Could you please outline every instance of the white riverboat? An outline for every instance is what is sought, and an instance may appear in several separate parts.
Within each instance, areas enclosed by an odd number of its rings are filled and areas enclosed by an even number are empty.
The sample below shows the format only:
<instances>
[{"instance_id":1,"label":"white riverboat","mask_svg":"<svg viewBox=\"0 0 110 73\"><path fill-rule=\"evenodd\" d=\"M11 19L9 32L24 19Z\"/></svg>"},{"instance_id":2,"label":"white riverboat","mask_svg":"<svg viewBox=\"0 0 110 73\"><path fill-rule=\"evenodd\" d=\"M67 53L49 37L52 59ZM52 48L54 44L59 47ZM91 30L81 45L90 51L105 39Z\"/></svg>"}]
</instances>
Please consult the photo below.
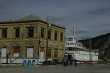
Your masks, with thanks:
<instances>
[{"instance_id":1,"label":"white riverboat","mask_svg":"<svg viewBox=\"0 0 110 73\"><path fill-rule=\"evenodd\" d=\"M71 37L67 37L65 43L65 54L70 55L72 55L73 58L81 62L97 62L98 60L98 53L99 52L88 49L81 44L83 43L78 42L74 36L69 36Z\"/></svg>"}]
</instances>

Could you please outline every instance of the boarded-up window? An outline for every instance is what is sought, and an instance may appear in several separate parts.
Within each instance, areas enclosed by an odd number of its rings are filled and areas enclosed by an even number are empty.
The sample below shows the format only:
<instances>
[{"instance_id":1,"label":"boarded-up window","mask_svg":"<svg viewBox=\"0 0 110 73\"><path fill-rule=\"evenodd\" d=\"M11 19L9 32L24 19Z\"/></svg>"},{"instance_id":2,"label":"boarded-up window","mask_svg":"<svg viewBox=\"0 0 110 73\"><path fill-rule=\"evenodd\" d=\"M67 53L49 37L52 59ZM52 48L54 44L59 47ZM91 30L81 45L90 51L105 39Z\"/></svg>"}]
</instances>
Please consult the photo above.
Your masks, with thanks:
<instances>
[{"instance_id":1,"label":"boarded-up window","mask_svg":"<svg viewBox=\"0 0 110 73\"><path fill-rule=\"evenodd\" d=\"M27 58L33 58L33 54L34 52L32 47L28 48L27 49Z\"/></svg>"},{"instance_id":2,"label":"boarded-up window","mask_svg":"<svg viewBox=\"0 0 110 73\"><path fill-rule=\"evenodd\" d=\"M6 57L6 48L2 48L1 47L0 52L2 58L5 57Z\"/></svg>"}]
</instances>

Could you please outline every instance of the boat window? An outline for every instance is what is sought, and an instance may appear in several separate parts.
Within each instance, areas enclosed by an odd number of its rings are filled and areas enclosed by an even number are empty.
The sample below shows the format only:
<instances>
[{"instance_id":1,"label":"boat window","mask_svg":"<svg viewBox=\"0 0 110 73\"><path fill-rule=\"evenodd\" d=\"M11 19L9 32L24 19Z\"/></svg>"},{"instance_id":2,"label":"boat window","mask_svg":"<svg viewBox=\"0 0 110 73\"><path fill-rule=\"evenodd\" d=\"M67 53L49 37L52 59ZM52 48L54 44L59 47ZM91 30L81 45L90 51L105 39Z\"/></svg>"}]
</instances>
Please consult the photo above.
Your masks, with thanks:
<instances>
[{"instance_id":1,"label":"boat window","mask_svg":"<svg viewBox=\"0 0 110 73\"><path fill-rule=\"evenodd\" d=\"M71 47L68 48L69 51L73 51L74 49Z\"/></svg>"},{"instance_id":2,"label":"boat window","mask_svg":"<svg viewBox=\"0 0 110 73\"><path fill-rule=\"evenodd\" d=\"M74 43L70 43L70 45L74 45Z\"/></svg>"},{"instance_id":3,"label":"boat window","mask_svg":"<svg viewBox=\"0 0 110 73\"><path fill-rule=\"evenodd\" d=\"M69 45L69 43L66 43L66 45Z\"/></svg>"},{"instance_id":4,"label":"boat window","mask_svg":"<svg viewBox=\"0 0 110 73\"><path fill-rule=\"evenodd\" d=\"M72 41L74 39L72 38L68 38L68 41Z\"/></svg>"}]
</instances>

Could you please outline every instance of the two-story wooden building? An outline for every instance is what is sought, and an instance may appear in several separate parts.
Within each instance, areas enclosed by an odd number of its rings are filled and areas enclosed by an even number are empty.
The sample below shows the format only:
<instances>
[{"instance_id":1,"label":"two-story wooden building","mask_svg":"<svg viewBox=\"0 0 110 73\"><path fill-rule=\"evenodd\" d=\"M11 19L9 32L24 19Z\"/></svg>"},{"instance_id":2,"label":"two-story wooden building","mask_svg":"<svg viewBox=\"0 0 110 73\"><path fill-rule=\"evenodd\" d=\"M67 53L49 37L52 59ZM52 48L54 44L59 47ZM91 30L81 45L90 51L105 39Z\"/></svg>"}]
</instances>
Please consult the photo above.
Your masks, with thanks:
<instances>
[{"instance_id":1,"label":"two-story wooden building","mask_svg":"<svg viewBox=\"0 0 110 73\"><path fill-rule=\"evenodd\" d=\"M64 30L65 28L58 26L57 26L53 24L49 24L48 22L40 20L28 20L24 21L12 21L0 22L0 58L1 58L3 63L9 62L6 60L11 59L34 59L42 57L42 53L44 58L44 59L48 60L49 59L56 59L60 60L63 59L64 53Z\"/></svg>"}]
</instances>

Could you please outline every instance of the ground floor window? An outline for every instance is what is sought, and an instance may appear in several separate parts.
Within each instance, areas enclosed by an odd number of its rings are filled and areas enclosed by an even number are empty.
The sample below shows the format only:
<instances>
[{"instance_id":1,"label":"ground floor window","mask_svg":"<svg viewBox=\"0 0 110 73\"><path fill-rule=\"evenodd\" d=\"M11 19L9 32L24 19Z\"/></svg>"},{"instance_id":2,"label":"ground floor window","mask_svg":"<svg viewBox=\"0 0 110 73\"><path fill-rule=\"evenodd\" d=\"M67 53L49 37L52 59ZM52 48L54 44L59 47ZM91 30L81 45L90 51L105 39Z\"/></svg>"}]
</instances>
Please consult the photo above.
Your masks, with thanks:
<instances>
[{"instance_id":1,"label":"ground floor window","mask_svg":"<svg viewBox=\"0 0 110 73\"><path fill-rule=\"evenodd\" d=\"M47 54L46 54L48 58L51 58L51 54L52 50L50 49L48 49L47 52Z\"/></svg>"},{"instance_id":2,"label":"ground floor window","mask_svg":"<svg viewBox=\"0 0 110 73\"><path fill-rule=\"evenodd\" d=\"M12 48L12 55L15 59L16 58L20 57L20 47L16 46Z\"/></svg>"},{"instance_id":3,"label":"ground floor window","mask_svg":"<svg viewBox=\"0 0 110 73\"><path fill-rule=\"evenodd\" d=\"M40 52L44 52L45 51L44 47L40 47Z\"/></svg>"},{"instance_id":4,"label":"ground floor window","mask_svg":"<svg viewBox=\"0 0 110 73\"><path fill-rule=\"evenodd\" d=\"M58 56L58 49L56 49L58 48L54 49L54 57L57 58Z\"/></svg>"},{"instance_id":5,"label":"ground floor window","mask_svg":"<svg viewBox=\"0 0 110 73\"><path fill-rule=\"evenodd\" d=\"M2 58L6 57L6 48L1 48L0 51L0 57Z\"/></svg>"},{"instance_id":6,"label":"ground floor window","mask_svg":"<svg viewBox=\"0 0 110 73\"><path fill-rule=\"evenodd\" d=\"M28 47L27 50L27 58L33 58L33 56L34 52L33 47Z\"/></svg>"}]
</instances>

